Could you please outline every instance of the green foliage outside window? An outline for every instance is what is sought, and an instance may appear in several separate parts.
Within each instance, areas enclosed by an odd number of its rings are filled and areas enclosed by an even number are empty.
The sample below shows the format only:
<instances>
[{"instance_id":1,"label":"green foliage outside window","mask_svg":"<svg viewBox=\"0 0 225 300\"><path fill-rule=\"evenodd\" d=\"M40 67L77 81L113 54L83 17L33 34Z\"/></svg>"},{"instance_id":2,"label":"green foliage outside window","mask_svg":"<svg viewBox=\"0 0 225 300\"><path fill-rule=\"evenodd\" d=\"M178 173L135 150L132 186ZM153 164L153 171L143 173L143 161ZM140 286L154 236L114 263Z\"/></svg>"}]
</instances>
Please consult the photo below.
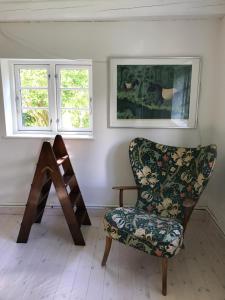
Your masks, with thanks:
<instances>
[{"instance_id":1,"label":"green foliage outside window","mask_svg":"<svg viewBox=\"0 0 225 300\"><path fill-rule=\"evenodd\" d=\"M65 69L60 71L60 86L63 88L88 88L88 70L82 69Z\"/></svg>"},{"instance_id":2,"label":"green foliage outside window","mask_svg":"<svg viewBox=\"0 0 225 300\"><path fill-rule=\"evenodd\" d=\"M22 113L22 121L24 126L29 127L47 127L49 123L49 119L48 112L47 110L43 110L39 109L33 110L24 109Z\"/></svg>"},{"instance_id":3,"label":"green foliage outside window","mask_svg":"<svg viewBox=\"0 0 225 300\"><path fill-rule=\"evenodd\" d=\"M47 88L48 86L48 73L46 69L20 69L20 78L21 86L22 88L29 87L36 87Z\"/></svg>"},{"instance_id":4,"label":"green foliage outside window","mask_svg":"<svg viewBox=\"0 0 225 300\"><path fill-rule=\"evenodd\" d=\"M88 128L90 127L89 114L89 113L85 111L71 110L64 110L63 108L62 113L62 122L64 127L69 129L72 128Z\"/></svg>"},{"instance_id":5,"label":"green foliage outside window","mask_svg":"<svg viewBox=\"0 0 225 300\"><path fill-rule=\"evenodd\" d=\"M70 129L77 128L90 128L89 111L89 96L88 85L89 81L88 74L88 70L82 69L78 70L72 69L65 69L60 71L60 91L62 112L61 110L63 127ZM49 105L48 94L48 73L46 69L20 69L21 96L22 102L22 122L24 127L49 127L49 116L48 109ZM62 108L71 108L65 110Z\"/></svg>"},{"instance_id":6,"label":"green foliage outside window","mask_svg":"<svg viewBox=\"0 0 225 300\"><path fill-rule=\"evenodd\" d=\"M61 102L62 107L74 108L81 109L88 109L89 105L89 95L88 90L62 90L61 93L61 98L62 104Z\"/></svg>"}]
</instances>

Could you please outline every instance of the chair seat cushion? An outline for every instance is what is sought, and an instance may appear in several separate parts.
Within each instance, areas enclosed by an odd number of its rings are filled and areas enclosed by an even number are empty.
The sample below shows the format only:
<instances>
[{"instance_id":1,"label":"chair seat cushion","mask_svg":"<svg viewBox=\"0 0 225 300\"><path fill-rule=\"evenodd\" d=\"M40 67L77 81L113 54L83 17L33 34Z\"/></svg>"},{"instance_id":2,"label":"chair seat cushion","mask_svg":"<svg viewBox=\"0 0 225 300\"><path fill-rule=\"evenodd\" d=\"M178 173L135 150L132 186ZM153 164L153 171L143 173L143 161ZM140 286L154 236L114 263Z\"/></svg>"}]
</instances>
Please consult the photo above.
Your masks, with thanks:
<instances>
[{"instance_id":1,"label":"chair seat cushion","mask_svg":"<svg viewBox=\"0 0 225 300\"><path fill-rule=\"evenodd\" d=\"M105 231L114 239L155 256L171 257L178 253L183 241L183 226L175 219L167 218L155 215L156 214L150 214L143 210L138 208L126 208L120 207L109 211L105 214L104 223Z\"/></svg>"}]
</instances>

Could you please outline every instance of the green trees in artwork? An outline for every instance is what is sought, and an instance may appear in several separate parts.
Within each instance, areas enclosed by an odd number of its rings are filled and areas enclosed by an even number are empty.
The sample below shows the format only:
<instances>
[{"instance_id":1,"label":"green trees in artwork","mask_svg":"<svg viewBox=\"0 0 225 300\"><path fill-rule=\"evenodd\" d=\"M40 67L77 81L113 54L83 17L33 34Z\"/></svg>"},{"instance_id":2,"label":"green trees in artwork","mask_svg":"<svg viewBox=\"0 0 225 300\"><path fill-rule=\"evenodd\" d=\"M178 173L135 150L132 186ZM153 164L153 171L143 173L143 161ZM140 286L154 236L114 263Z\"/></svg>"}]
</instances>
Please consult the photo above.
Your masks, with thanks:
<instances>
[{"instance_id":1,"label":"green trees in artwork","mask_svg":"<svg viewBox=\"0 0 225 300\"><path fill-rule=\"evenodd\" d=\"M63 127L78 128L87 128L90 126L89 119L89 100L88 83L89 85L88 71L84 69L62 69L60 72L60 77L57 88L57 93L61 100L61 107L60 107L62 122L65 126ZM49 105L48 82L48 74L47 69L20 69L20 78L22 106L22 122L25 127L49 127Z\"/></svg>"},{"instance_id":2,"label":"green trees in artwork","mask_svg":"<svg viewBox=\"0 0 225 300\"><path fill-rule=\"evenodd\" d=\"M170 119L171 117L176 118L188 118L189 112L190 93L191 73L191 65L117 65L117 118L120 119Z\"/></svg>"}]
</instances>

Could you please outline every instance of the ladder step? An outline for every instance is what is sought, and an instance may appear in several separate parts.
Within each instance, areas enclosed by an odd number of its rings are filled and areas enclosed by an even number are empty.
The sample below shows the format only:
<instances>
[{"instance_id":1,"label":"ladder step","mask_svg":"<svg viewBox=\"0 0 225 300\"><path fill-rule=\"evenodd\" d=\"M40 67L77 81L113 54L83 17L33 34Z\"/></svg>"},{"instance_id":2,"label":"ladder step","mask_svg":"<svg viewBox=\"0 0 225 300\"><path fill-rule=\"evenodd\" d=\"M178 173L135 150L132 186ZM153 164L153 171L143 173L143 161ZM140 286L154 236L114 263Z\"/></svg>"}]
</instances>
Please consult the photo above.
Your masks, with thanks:
<instances>
[{"instance_id":1,"label":"ladder step","mask_svg":"<svg viewBox=\"0 0 225 300\"><path fill-rule=\"evenodd\" d=\"M76 191L72 190L69 194L69 196L71 203L73 207L78 204L79 204L79 201L81 196L81 192L78 190Z\"/></svg>"},{"instance_id":2,"label":"ladder step","mask_svg":"<svg viewBox=\"0 0 225 300\"><path fill-rule=\"evenodd\" d=\"M67 155L63 156L57 159L57 164L60 165L64 163L69 157L70 156Z\"/></svg>"},{"instance_id":3,"label":"ladder step","mask_svg":"<svg viewBox=\"0 0 225 300\"><path fill-rule=\"evenodd\" d=\"M65 186L67 186L72 182L70 181L75 180L75 175L73 174L69 174L65 173L63 176L63 178Z\"/></svg>"}]
</instances>

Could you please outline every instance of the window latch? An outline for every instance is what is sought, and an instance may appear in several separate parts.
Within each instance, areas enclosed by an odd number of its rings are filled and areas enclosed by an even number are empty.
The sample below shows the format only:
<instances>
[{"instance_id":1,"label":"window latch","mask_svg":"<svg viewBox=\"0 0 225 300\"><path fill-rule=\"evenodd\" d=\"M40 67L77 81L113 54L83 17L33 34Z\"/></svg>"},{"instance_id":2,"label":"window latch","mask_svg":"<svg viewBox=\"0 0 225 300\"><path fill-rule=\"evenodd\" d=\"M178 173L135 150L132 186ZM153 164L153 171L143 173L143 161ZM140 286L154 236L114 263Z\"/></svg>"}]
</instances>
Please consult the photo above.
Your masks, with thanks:
<instances>
[{"instance_id":1,"label":"window latch","mask_svg":"<svg viewBox=\"0 0 225 300\"><path fill-rule=\"evenodd\" d=\"M90 113L92 114L93 109L92 98L90 96Z\"/></svg>"}]
</instances>

